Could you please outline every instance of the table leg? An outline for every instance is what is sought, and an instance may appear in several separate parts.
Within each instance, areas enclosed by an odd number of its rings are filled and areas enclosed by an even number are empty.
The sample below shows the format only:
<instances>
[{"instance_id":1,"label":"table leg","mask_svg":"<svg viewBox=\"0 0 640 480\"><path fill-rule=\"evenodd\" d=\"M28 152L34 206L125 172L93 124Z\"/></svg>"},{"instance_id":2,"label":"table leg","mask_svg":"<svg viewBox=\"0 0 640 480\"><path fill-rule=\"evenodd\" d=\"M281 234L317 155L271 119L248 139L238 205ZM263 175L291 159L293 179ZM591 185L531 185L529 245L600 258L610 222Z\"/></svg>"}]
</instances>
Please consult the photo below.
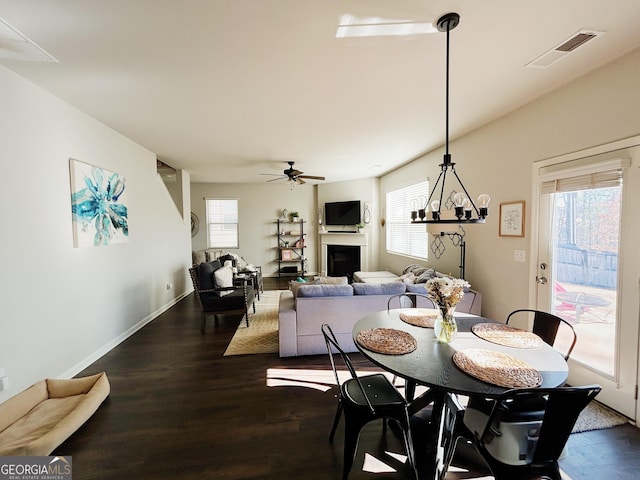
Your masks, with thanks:
<instances>
[{"instance_id":1,"label":"table leg","mask_svg":"<svg viewBox=\"0 0 640 480\"><path fill-rule=\"evenodd\" d=\"M443 414L446 398L446 394L442 392L431 389L424 394L411 401L409 405L409 414L413 415L432 403L431 421L420 434L415 433L414 438L419 435L424 440L423 444L418 445L418 448L414 449L415 453L418 473L420 479L438 480L440 474L439 469L444 462L444 453L441 443L443 428Z\"/></svg>"}]
</instances>

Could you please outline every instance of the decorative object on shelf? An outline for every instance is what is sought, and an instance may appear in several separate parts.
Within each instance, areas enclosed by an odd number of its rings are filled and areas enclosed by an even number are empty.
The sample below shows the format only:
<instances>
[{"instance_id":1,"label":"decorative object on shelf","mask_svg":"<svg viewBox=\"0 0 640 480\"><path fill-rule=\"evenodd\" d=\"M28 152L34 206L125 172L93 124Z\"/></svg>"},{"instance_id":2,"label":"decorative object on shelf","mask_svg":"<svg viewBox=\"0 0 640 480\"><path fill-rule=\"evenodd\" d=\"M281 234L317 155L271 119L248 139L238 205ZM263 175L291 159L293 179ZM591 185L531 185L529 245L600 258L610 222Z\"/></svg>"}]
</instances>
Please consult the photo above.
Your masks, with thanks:
<instances>
[{"instance_id":1,"label":"decorative object on shelf","mask_svg":"<svg viewBox=\"0 0 640 480\"><path fill-rule=\"evenodd\" d=\"M199 229L199 223L200 225L199 219L195 213L191 211L191 236L194 237L198 233Z\"/></svg>"},{"instance_id":2,"label":"decorative object on shelf","mask_svg":"<svg viewBox=\"0 0 640 480\"><path fill-rule=\"evenodd\" d=\"M441 32L446 32L447 36L446 45L446 118L445 151L443 163L440 164L441 171L428 198L420 197L420 205L415 209L411 211L411 217L412 223L485 223L485 219L488 214L489 195L481 194L477 199L478 205L477 207L455 170L455 163L451 161L451 156L449 152L449 43L450 31L459 24L460 16L456 13L449 13L439 18L437 22L437 29ZM447 205L448 201L444 197L446 179L449 169L453 173L464 193L454 193L451 199L453 205ZM442 206L454 206L455 218L443 218L442 211ZM426 214L429 207L431 208L431 218ZM434 198L434 194L440 186L438 197Z\"/></svg>"},{"instance_id":3,"label":"decorative object on shelf","mask_svg":"<svg viewBox=\"0 0 640 480\"><path fill-rule=\"evenodd\" d=\"M297 211L293 211L289 213L290 220L291 222L295 222L298 221L299 214Z\"/></svg>"},{"instance_id":4,"label":"decorative object on shelf","mask_svg":"<svg viewBox=\"0 0 640 480\"><path fill-rule=\"evenodd\" d=\"M524 237L525 204L525 201L515 201L517 202L500 203L500 210L499 235L502 236Z\"/></svg>"},{"instance_id":5,"label":"decorative object on shelf","mask_svg":"<svg viewBox=\"0 0 640 480\"><path fill-rule=\"evenodd\" d=\"M369 203L365 203L364 206L363 216L363 220L364 224L369 224L371 221L371 216Z\"/></svg>"},{"instance_id":6,"label":"decorative object on shelf","mask_svg":"<svg viewBox=\"0 0 640 480\"><path fill-rule=\"evenodd\" d=\"M285 249L281 251L281 257L283 261L288 261L292 260L292 251L287 249Z\"/></svg>"},{"instance_id":7,"label":"decorative object on shelf","mask_svg":"<svg viewBox=\"0 0 640 480\"><path fill-rule=\"evenodd\" d=\"M470 287L469 283L462 279L454 279L447 277L438 277L430 279L426 282L425 287L428 294L440 310L440 314L436 320L434 327L434 334L438 341L442 343L449 343L454 340L457 333L457 325L454 314L456 305L461 301L464 296L464 289Z\"/></svg>"},{"instance_id":8,"label":"decorative object on shelf","mask_svg":"<svg viewBox=\"0 0 640 480\"><path fill-rule=\"evenodd\" d=\"M281 218L281 220L286 221L288 220L289 214L287 209L285 207L282 211Z\"/></svg>"}]
</instances>

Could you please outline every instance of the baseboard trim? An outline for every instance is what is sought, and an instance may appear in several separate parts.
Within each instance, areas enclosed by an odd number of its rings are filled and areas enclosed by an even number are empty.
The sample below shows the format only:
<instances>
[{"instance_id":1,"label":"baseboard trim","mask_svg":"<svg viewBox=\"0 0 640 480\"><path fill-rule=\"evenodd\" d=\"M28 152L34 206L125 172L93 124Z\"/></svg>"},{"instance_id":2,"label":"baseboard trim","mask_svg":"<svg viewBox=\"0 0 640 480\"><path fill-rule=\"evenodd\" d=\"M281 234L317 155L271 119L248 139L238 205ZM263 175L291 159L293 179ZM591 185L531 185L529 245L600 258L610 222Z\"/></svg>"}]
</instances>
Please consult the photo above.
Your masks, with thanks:
<instances>
[{"instance_id":1,"label":"baseboard trim","mask_svg":"<svg viewBox=\"0 0 640 480\"><path fill-rule=\"evenodd\" d=\"M172 300L149 315L109 342L93 353L86 357L75 365L57 377L63 379L73 378L125 340L134 334L191 293L194 289L190 289Z\"/></svg>"}]
</instances>

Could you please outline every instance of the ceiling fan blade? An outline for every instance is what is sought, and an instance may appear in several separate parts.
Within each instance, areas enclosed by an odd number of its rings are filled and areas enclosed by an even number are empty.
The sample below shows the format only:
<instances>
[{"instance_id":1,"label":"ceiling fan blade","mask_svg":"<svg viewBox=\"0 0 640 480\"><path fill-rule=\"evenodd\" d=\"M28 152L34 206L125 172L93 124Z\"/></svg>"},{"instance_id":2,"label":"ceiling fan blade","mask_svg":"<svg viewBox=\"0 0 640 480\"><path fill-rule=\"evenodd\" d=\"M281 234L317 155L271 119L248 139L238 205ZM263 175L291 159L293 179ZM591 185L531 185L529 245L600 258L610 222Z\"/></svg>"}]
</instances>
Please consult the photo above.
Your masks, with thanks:
<instances>
[{"instance_id":1,"label":"ceiling fan blade","mask_svg":"<svg viewBox=\"0 0 640 480\"><path fill-rule=\"evenodd\" d=\"M316 180L325 180L325 177L323 176L305 175L299 175L299 178L309 179Z\"/></svg>"},{"instance_id":2,"label":"ceiling fan blade","mask_svg":"<svg viewBox=\"0 0 640 480\"><path fill-rule=\"evenodd\" d=\"M263 173L259 173L259 175L268 176L275 176L285 178L285 175L279 174Z\"/></svg>"},{"instance_id":3,"label":"ceiling fan blade","mask_svg":"<svg viewBox=\"0 0 640 480\"><path fill-rule=\"evenodd\" d=\"M280 176L277 178L272 179L265 181L268 182L272 182L285 179L287 178L284 176Z\"/></svg>"},{"instance_id":4,"label":"ceiling fan blade","mask_svg":"<svg viewBox=\"0 0 640 480\"><path fill-rule=\"evenodd\" d=\"M295 181L299 184L301 185L307 183L299 177L296 177Z\"/></svg>"},{"instance_id":5,"label":"ceiling fan blade","mask_svg":"<svg viewBox=\"0 0 640 480\"><path fill-rule=\"evenodd\" d=\"M285 174L289 176L297 176L302 174L305 172L302 172L296 169L287 169L289 170L285 170Z\"/></svg>"}]
</instances>

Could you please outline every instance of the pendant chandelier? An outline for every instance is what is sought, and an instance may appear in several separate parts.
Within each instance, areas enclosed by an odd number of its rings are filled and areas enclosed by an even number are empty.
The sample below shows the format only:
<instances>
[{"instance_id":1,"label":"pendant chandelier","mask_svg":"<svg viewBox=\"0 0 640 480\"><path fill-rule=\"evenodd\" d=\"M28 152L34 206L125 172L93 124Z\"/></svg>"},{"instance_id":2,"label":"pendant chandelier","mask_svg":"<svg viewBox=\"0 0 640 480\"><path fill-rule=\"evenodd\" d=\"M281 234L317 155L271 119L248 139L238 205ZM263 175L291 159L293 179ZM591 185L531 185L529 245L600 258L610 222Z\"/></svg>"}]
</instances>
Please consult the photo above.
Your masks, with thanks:
<instances>
[{"instance_id":1,"label":"pendant chandelier","mask_svg":"<svg viewBox=\"0 0 640 480\"><path fill-rule=\"evenodd\" d=\"M412 223L440 224L451 224L484 223L488 213L489 195L483 194L478 196L476 205L455 170L455 164L451 160L451 156L449 152L449 32L459 24L460 16L456 13L448 13L437 20L437 30L447 33L446 50L446 127L444 160L440 165L441 170L437 180L428 198L422 197L414 203L411 213ZM455 177L463 192L456 192L444 198L446 180L449 169ZM455 218L443 218L441 211L443 206L449 209L453 207ZM439 186L439 196L434 196ZM430 219L428 213L430 207Z\"/></svg>"}]
</instances>

